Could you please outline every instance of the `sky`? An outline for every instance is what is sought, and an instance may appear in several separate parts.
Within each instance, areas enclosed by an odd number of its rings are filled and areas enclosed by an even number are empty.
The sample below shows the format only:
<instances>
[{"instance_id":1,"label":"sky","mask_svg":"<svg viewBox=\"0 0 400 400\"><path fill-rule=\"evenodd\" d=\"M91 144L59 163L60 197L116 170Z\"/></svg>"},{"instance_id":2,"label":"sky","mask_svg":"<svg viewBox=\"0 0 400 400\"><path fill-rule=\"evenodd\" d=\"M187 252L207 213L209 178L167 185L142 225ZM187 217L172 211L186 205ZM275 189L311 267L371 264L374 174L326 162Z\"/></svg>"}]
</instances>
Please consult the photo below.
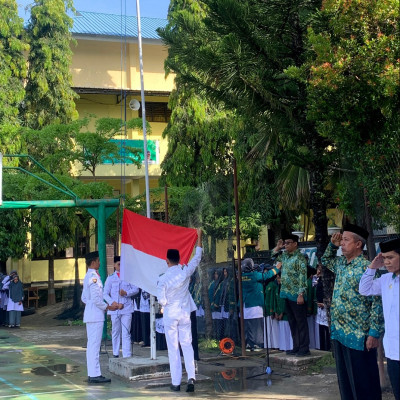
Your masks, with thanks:
<instances>
[{"instance_id":1,"label":"sky","mask_svg":"<svg viewBox=\"0 0 400 400\"><path fill-rule=\"evenodd\" d=\"M74 0L74 6L77 11L88 11L121 15L121 9L124 16L126 8L126 15L135 16L136 14L136 0ZM140 11L141 17L167 18L168 7L170 0L140 0ZM26 7L34 2L31 0L17 0L19 15L25 20L29 20L29 12L25 11Z\"/></svg>"}]
</instances>

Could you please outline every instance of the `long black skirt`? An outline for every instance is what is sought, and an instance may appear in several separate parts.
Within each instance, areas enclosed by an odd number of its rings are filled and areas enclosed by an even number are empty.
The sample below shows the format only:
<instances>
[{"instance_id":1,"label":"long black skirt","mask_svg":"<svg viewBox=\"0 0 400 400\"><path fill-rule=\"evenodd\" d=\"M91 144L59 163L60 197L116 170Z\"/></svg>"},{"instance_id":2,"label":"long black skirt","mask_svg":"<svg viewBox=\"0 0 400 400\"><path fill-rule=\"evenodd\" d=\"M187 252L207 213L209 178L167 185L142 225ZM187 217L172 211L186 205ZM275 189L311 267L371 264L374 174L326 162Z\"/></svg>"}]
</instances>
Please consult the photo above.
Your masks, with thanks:
<instances>
[{"instance_id":1,"label":"long black skirt","mask_svg":"<svg viewBox=\"0 0 400 400\"><path fill-rule=\"evenodd\" d=\"M134 343L138 343L142 341L142 336L141 319L140 312L135 310L132 316L131 329L131 341Z\"/></svg>"}]
</instances>

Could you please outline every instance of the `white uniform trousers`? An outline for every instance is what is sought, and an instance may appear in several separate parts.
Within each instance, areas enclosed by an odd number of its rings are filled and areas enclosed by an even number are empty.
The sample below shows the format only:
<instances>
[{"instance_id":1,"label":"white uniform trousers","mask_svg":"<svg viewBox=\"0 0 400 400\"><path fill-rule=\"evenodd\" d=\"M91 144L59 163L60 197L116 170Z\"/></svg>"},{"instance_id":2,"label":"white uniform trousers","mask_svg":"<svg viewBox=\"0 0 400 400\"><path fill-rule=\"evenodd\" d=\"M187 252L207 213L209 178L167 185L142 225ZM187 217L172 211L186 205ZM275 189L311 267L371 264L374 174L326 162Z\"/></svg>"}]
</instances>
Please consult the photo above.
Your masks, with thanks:
<instances>
[{"instance_id":1,"label":"white uniform trousers","mask_svg":"<svg viewBox=\"0 0 400 400\"><path fill-rule=\"evenodd\" d=\"M195 371L194 354L192 344L190 313L179 310L179 313L169 310L165 310L164 315L164 324L166 340L168 349L168 353L170 368L172 385L180 385L182 377L182 368L179 344L180 343L184 357L185 367L188 377L188 379L195 379Z\"/></svg>"},{"instance_id":2,"label":"white uniform trousers","mask_svg":"<svg viewBox=\"0 0 400 400\"><path fill-rule=\"evenodd\" d=\"M112 339L113 355L117 356L119 353L121 341L121 333L122 335L122 353L123 357L131 357L131 334L130 336L131 327L132 313L127 314L111 314L112 328Z\"/></svg>"},{"instance_id":3,"label":"white uniform trousers","mask_svg":"<svg viewBox=\"0 0 400 400\"><path fill-rule=\"evenodd\" d=\"M88 377L96 377L101 376L101 372L100 368L99 357L104 322L86 322L87 340L87 348L86 353L87 363Z\"/></svg>"}]
</instances>

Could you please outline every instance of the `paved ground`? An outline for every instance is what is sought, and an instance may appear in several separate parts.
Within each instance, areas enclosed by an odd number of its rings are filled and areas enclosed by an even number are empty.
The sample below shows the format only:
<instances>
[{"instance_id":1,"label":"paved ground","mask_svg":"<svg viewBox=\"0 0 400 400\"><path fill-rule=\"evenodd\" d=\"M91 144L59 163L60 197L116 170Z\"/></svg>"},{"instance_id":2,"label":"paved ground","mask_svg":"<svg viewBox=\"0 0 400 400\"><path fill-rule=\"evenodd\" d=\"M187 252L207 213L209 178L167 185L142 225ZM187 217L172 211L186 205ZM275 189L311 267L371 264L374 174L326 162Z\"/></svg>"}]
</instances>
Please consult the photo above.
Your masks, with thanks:
<instances>
[{"instance_id":1,"label":"paved ground","mask_svg":"<svg viewBox=\"0 0 400 400\"><path fill-rule=\"evenodd\" d=\"M87 385L85 349L86 335L85 326L70 326L52 318L58 310L43 308L33 315L22 318L21 329L0 328L0 399L49 399L53 400L64 399L169 399L175 398L186 399L194 397L208 399L283 399L334 400L339 399L336 377L333 368L327 368L323 373L298 375L277 370L268 376L263 373L266 365L265 354L258 353L256 357L249 357L243 360L228 359L205 361L199 361L199 373L212 378L196 384L196 392L192 394L170 392L168 387L169 379L162 379L132 383L108 373L108 358L112 355L110 345L102 347L101 362L103 374L112 378L111 384L99 386ZM150 350L134 345L134 357L150 357ZM392 393L384 393L384 400L393 400ZM166 355L166 352L158 352L157 355ZM200 354L205 358L207 354Z\"/></svg>"}]
</instances>

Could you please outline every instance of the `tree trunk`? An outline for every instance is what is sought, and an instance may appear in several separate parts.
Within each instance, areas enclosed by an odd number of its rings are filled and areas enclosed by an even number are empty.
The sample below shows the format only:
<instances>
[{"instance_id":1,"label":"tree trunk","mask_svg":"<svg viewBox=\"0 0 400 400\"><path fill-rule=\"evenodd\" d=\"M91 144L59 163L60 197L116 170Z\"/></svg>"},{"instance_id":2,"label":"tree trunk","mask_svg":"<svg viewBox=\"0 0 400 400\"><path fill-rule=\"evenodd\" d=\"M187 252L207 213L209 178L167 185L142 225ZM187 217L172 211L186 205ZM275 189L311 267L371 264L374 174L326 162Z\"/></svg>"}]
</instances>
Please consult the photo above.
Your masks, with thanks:
<instances>
[{"instance_id":1,"label":"tree trunk","mask_svg":"<svg viewBox=\"0 0 400 400\"><path fill-rule=\"evenodd\" d=\"M315 239L317 247L317 254L318 260L320 260L329 242L329 239L327 231L327 226L328 220L326 214L327 204L325 190L325 181L323 173L316 165L314 171L310 172L310 206L313 211L313 221L315 228ZM324 292L324 303L327 313L329 323L330 325L330 307L334 285L335 275L323 265L322 268L322 277Z\"/></svg>"},{"instance_id":2,"label":"tree trunk","mask_svg":"<svg viewBox=\"0 0 400 400\"><path fill-rule=\"evenodd\" d=\"M205 264L200 264L199 269L200 277L202 286L201 289L201 295L204 302L205 320L205 329L206 337L208 338L212 337L213 332L212 331L212 321L210 304L208 294L208 286L209 282L208 271L209 263Z\"/></svg>"},{"instance_id":3,"label":"tree trunk","mask_svg":"<svg viewBox=\"0 0 400 400\"><path fill-rule=\"evenodd\" d=\"M0 273L6 274L7 273L6 270L6 263L7 259L6 261L0 261Z\"/></svg>"},{"instance_id":4,"label":"tree trunk","mask_svg":"<svg viewBox=\"0 0 400 400\"><path fill-rule=\"evenodd\" d=\"M315 170L310 172L310 206L313 211L313 221L315 228L315 238L317 249L317 256L319 260L322 256L329 242L329 239L327 231L327 226L328 220L326 215L327 207L327 202L326 198L324 172L318 170L318 166L315 166Z\"/></svg>"},{"instance_id":5,"label":"tree trunk","mask_svg":"<svg viewBox=\"0 0 400 400\"><path fill-rule=\"evenodd\" d=\"M79 267L78 256L78 226L75 231L75 263L74 268L75 274L74 287L73 298L73 302L72 309L78 310L80 307L80 299L81 295L80 290Z\"/></svg>"},{"instance_id":6,"label":"tree trunk","mask_svg":"<svg viewBox=\"0 0 400 400\"><path fill-rule=\"evenodd\" d=\"M376 253L374 238L372 224L372 217L370 211L369 205L368 198L366 191L364 189L364 214L365 226L369 234L367 241L367 245L368 257L371 262L375 257Z\"/></svg>"},{"instance_id":7,"label":"tree trunk","mask_svg":"<svg viewBox=\"0 0 400 400\"><path fill-rule=\"evenodd\" d=\"M72 308L75 309L79 309L80 307L80 301L81 293L80 288L79 269L78 256L76 253L75 260L75 279L74 286L73 303Z\"/></svg>"},{"instance_id":8,"label":"tree trunk","mask_svg":"<svg viewBox=\"0 0 400 400\"><path fill-rule=\"evenodd\" d=\"M48 265L48 296L47 305L52 305L56 304L55 292L54 283L54 257L52 254L49 258Z\"/></svg>"}]
</instances>

